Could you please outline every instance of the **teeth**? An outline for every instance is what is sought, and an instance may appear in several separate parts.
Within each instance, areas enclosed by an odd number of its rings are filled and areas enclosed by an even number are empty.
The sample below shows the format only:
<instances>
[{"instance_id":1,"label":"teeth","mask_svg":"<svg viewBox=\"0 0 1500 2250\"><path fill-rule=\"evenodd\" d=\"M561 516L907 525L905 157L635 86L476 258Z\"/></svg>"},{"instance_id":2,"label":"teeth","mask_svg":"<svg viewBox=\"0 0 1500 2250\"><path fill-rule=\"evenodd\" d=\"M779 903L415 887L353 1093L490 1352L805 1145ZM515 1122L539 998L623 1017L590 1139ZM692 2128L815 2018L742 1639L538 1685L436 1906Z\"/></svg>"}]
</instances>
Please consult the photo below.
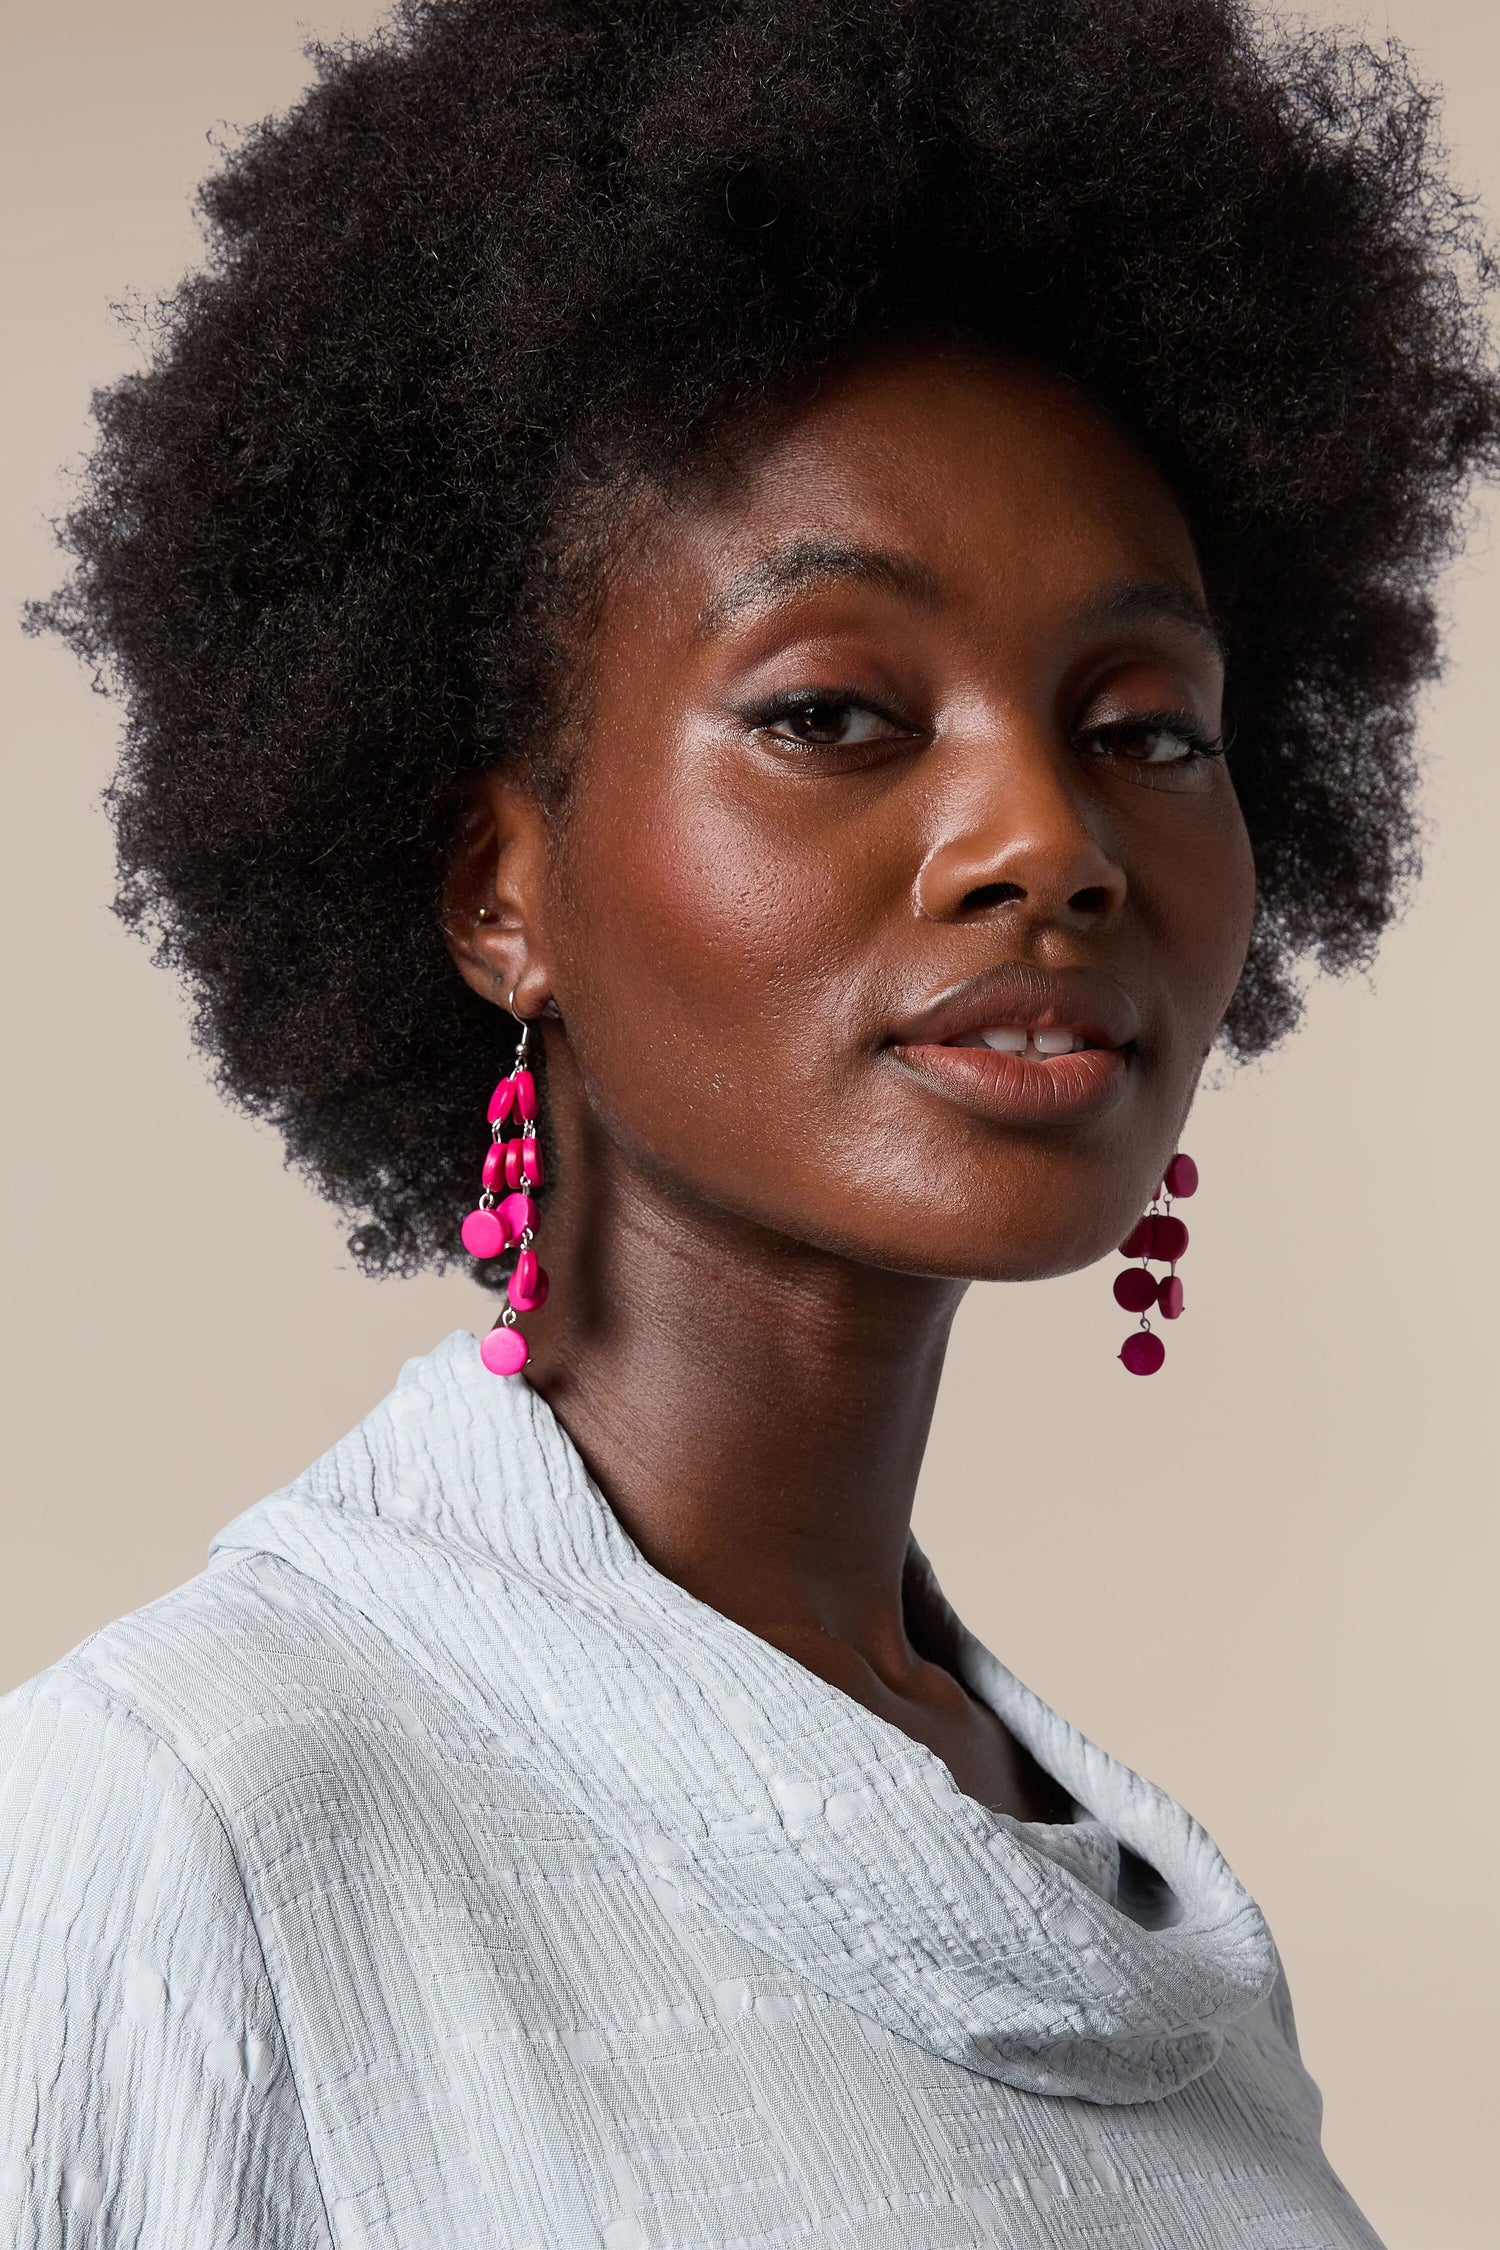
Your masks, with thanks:
<instances>
[{"instance_id":1,"label":"teeth","mask_svg":"<svg viewBox=\"0 0 1500 2250\"><path fill-rule=\"evenodd\" d=\"M1082 1036L1070 1030L1050 1029L1032 1031L1020 1026L988 1027L965 1043L982 1045L991 1050L1039 1060L1067 1054L1083 1047L1086 1043Z\"/></svg>"}]
</instances>

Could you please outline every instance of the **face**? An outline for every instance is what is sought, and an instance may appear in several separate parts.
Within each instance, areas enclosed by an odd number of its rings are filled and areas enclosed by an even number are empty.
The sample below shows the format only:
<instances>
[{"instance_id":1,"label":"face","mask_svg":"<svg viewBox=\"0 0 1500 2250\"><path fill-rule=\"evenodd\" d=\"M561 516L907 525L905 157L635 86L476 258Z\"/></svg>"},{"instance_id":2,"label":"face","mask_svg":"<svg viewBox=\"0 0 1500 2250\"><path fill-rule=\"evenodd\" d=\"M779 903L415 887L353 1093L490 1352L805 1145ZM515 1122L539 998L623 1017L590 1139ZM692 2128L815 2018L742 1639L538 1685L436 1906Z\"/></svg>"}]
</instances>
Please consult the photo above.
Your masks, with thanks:
<instances>
[{"instance_id":1,"label":"face","mask_svg":"<svg viewBox=\"0 0 1500 2250\"><path fill-rule=\"evenodd\" d=\"M1254 905L1251 851L1219 743L1222 668L1186 523L1150 462L1069 389L1029 367L922 348L876 355L825 384L738 463L663 505L632 542L596 624L570 805L533 877L512 887L497 940L534 1006L549 992L548 1076L560 1133L686 1212L727 1214L867 1266L949 1276L1028 1279L1091 1263L1122 1237L1162 1173L1243 963ZM515 790L489 783L497 832L515 826Z\"/></svg>"}]
</instances>

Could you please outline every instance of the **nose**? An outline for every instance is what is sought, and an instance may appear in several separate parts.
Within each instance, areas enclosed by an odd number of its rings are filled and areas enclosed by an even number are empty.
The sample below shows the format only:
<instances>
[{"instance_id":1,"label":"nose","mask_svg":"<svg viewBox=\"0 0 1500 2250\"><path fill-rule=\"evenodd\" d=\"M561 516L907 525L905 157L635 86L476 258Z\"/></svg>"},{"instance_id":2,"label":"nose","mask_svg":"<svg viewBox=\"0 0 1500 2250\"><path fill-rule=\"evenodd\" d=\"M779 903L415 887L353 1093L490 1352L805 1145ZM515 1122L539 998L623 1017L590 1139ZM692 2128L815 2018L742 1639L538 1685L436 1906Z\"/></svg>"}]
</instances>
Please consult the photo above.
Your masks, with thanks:
<instances>
[{"instance_id":1,"label":"nose","mask_svg":"<svg viewBox=\"0 0 1500 2250\"><path fill-rule=\"evenodd\" d=\"M1118 916L1128 893L1127 875L1109 839L1105 809L1091 797L1072 750L1035 729L1020 735L1008 729L1001 747L993 731L957 764L936 834L917 875L916 904L923 919L945 922L982 918L1007 909L1021 909L1027 921L1082 934Z\"/></svg>"}]
</instances>

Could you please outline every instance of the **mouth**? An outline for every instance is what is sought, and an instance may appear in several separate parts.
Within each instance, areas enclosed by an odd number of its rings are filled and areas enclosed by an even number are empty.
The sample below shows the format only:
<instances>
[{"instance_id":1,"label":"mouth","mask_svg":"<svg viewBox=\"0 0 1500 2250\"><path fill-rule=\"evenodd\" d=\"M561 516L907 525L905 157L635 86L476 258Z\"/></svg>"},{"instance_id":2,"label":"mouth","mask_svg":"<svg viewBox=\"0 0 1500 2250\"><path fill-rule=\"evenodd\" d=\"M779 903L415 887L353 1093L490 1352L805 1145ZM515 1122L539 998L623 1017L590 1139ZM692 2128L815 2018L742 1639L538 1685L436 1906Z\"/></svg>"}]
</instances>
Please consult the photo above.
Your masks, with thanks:
<instances>
[{"instance_id":1,"label":"mouth","mask_svg":"<svg viewBox=\"0 0 1500 2250\"><path fill-rule=\"evenodd\" d=\"M1037 1124L1097 1112L1113 1106L1125 1092L1139 1028L1138 1010L1122 986L1097 972L1082 969L1044 970L1029 964L1007 964L956 987L898 1027L885 1042L897 1061L931 1088L969 1108L1009 1124Z\"/></svg>"}]
</instances>

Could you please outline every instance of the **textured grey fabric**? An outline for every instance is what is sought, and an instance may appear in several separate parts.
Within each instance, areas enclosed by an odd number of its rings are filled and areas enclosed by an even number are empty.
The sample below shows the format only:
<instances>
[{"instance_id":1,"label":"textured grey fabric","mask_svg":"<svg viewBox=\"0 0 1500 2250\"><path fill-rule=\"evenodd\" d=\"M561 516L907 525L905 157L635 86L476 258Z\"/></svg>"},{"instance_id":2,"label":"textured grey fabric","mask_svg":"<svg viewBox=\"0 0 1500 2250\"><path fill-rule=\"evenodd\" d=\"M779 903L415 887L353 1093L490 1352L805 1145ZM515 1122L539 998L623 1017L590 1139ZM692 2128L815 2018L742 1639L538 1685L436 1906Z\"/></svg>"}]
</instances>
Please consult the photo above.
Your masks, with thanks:
<instances>
[{"instance_id":1,"label":"textured grey fabric","mask_svg":"<svg viewBox=\"0 0 1500 2250\"><path fill-rule=\"evenodd\" d=\"M962 1796L937 1757L655 1574L621 1530L543 1401L485 1372L463 1334L407 1367L394 1394L303 1478L228 1527L202 1577L104 1632L0 1706L0 2240L21 2245L270 2250L751 2250L936 2250L995 2243L1035 2250L1368 2250L1376 2242L1320 2155L1318 2115L1263 1919L1205 1834L1175 1803L1081 1738L964 1632L914 1549L908 1591L918 1633L999 1713L1076 1801L1075 1825L1029 1826Z\"/></svg>"}]
</instances>

